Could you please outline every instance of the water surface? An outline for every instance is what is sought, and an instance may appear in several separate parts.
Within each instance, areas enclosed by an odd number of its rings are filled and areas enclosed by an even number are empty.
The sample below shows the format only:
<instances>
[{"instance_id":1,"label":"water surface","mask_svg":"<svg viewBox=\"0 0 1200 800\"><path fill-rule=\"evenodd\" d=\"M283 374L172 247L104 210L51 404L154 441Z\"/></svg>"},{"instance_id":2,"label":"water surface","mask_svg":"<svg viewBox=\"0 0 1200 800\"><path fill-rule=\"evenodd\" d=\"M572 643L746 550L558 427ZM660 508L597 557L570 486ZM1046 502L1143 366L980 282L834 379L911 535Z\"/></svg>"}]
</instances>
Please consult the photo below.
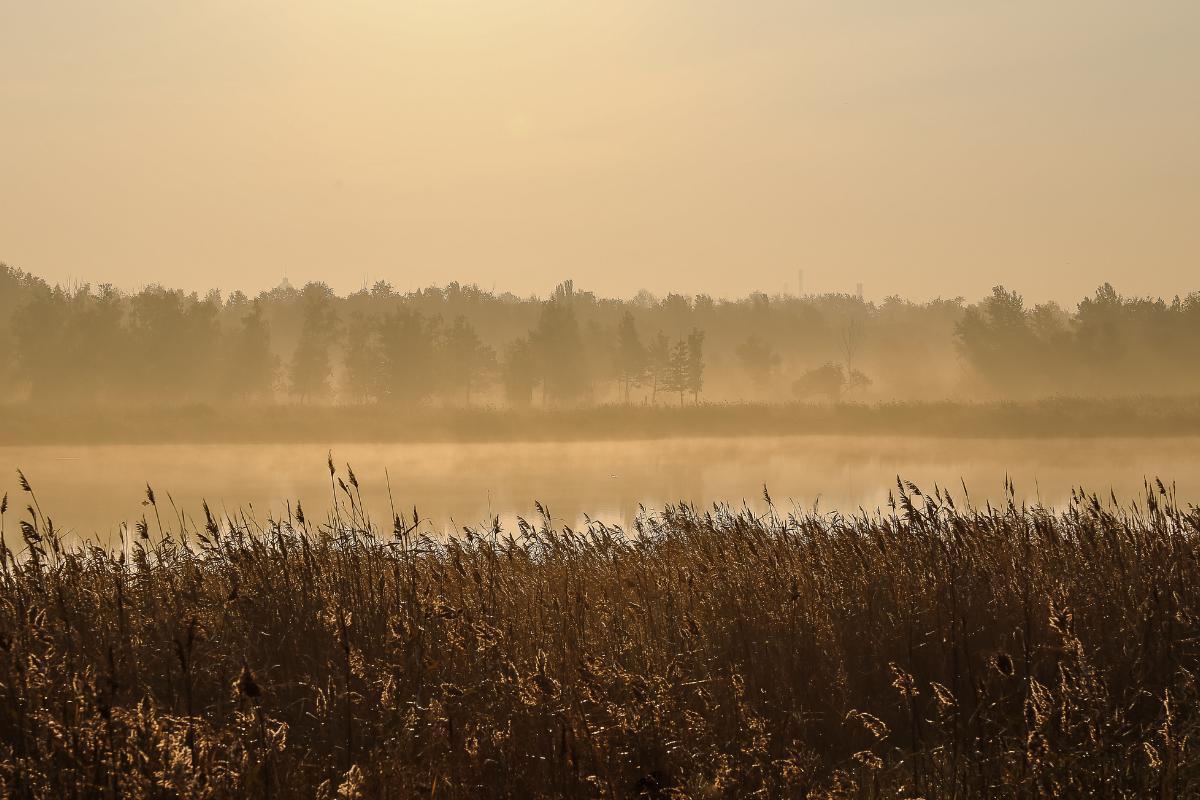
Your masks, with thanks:
<instances>
[{"instance_id":1,"label":"water surface","mask_svg":"<svg viewBox=\"0 0 1200 800\"><path fill-rule=\"evenodd\" d=\"M833 437L803 437L512 444L334 444L333 456L342 476L349 461L359 478L366 505L380 521L390 518L386 471L396 506L410 510L414 505L439 527L473 525L498 515L510 523L518 515L535 517L534 500L543 501L557 521L576 525L584 515L628 525L641 503L651 507L682 500L704 505L720 500L760 507L764 483L778 504L850 510L883 506L897 475L930 489L935 483L954 488L958 497L964 481L976 502L1001 499L1006 474L1014 481L1019 498L1059 505L1068 500L1071 487L1080 485L1127 500L1138 495L1146 478L1176 481L1182 500L1200 502L1200 438L1030 440ZM9 532L27 502L17 484L15 468L23 468L54 524L88 538L111 541L123 522L131 525L151 510L143 506L146 482L154 487L164 519L175 516L168 495L184 514L200 518L202 498L216 509L252 508L260 518L286 514L286 503L301 500L311 517L322 516L331 499L326 447L311 445L132 445L80 447L0 447L0 493L10 493Z\"/></svg>"}]
</instances>

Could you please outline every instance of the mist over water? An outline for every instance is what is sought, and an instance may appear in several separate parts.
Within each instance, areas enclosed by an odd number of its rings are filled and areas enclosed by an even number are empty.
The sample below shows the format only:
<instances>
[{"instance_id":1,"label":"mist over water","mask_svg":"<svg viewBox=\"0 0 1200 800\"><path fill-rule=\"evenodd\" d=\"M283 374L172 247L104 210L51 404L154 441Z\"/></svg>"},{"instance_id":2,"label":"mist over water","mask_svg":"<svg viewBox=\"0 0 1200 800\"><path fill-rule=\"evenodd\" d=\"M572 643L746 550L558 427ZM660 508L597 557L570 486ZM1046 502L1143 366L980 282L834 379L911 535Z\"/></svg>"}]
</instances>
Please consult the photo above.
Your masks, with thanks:
<instances>
[{"instance_id":1,"label":"mist over water","mask_svg":"<svg viewBox=\"0 0 1200 800\"><path fill-rule=\"evenodd\" d=\"M975 504L1003 500L1006 474L1014 482L1019 500L1063 507L1074 485L1128 502L1139 496L1145 479L1176 483L1181 502L1200 500L1200 439L944 439L900 437L781 437L771 438L674 439L643 442L448 444L347 444L333 447L333 458L343 479L349 462L361 485L364 504L379 525L390 528L389 480L396 509L411 515L414 504L434 531L480 524L497 514L507 529L519 515L536 519L535 500L548 506L557 524L579 525L585 516L628 526L642 503L651 509L684 500L702 506L721 501L761 508L764 483L779 507L800 506L847 512L884 507L897 475L931 491L935 483L950 488L959 499L964 481ZM144 506L146 482L154 487L165 528L178 529L172 502L187 518L202 519L201 500L207 500L215 512L252 511L261 520L286 515L288 503L302 502L310 519L322 519L332 503L326 448L317 445L85 446L0 447L0 491L11 495L7 529L13 531L25 505L14 470L23 469L48 516L72 537L110 543L119 540L122 522L130 527L145 514L155 532L153 509Z\"/></svg>"}]
</instances>

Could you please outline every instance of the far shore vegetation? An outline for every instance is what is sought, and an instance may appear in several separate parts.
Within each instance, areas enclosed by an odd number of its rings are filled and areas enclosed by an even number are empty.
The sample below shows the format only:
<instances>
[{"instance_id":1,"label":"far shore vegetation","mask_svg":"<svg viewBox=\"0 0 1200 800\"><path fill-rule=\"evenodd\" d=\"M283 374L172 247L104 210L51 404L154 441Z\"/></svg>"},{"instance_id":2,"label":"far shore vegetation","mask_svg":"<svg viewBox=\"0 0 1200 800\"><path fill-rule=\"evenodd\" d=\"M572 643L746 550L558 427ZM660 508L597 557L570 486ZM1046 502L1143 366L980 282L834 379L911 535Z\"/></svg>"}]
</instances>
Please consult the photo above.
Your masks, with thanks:
<instances>
[{"instance_id":1,"label":"far shore vegetation","mask_svg":"<svg viewBox=\"0 0 1200 800\"><path fill-rule=\"evenodd\" d=\"M35 276L0 263L0 402L44 406L308 406L381 407L370 419L432 408L487 408L569 410L615 406L697 406L716 404L839 404L890 409L893 403L1034 401L1047 397L1113 398L1200 396L1200 292L1170 299L1124 296L1106 282L1072 306L1032 301L1001 285L982 299L889 297L879 302L848 294L798 295L755 293L737 299L678 293L607 299L565 281L541 298L458 284L402 291L383 281L341 297L324 284L282 285L252 297L240 291L197 293L154 285L130 293L109 285L51 285ZM862 412L842 410L831 412L839 419Z\"/></svg>"}]
</instances>

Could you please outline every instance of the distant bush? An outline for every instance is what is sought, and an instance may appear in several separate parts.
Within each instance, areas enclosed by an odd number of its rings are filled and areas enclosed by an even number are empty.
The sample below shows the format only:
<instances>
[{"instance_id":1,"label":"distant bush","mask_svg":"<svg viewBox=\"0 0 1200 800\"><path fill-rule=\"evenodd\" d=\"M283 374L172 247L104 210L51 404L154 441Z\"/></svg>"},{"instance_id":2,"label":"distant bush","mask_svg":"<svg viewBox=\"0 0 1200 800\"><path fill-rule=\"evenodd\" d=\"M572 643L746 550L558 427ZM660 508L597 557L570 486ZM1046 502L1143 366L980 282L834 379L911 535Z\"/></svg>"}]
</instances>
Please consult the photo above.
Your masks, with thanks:
<instances>
[{"instance_id":1,"label":"distant bush","mask_svg":"<svg viewBox=\"0 0 1200 800\"><path fill-rule=\"evenodd\" d=\"M871 385L871 379L857 369L845 370L842 365L831 362L827 362L822 366L806 372L792 383L792 393L798 400L809 400L815 398L823 398L833 401L839 400L846 392L855 392L865 389Z\"/></svg>"}]
</instances>

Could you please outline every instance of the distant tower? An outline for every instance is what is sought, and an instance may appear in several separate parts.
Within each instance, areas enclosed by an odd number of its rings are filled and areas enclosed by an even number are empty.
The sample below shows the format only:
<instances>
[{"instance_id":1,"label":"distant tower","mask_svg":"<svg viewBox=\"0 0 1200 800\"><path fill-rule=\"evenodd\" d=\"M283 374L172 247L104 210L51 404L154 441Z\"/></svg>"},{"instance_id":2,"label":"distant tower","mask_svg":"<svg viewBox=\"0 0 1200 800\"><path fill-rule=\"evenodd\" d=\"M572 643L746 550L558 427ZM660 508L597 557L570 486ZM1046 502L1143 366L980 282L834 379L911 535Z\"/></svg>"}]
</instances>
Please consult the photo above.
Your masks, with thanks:
<instances>
[{"instance_id":1,"label":"distant tower","mask_svg":"<svg viewBox=\"0 0 1200 800\"><path fill-rule=\"evenodd\" d=\"M863 300L863 285L860 281L857 285L856 292L857 298L861 303Z\"/></svg>"},{"instance_id":2,"label":"distant tower","mask_svg":"<svg viewBox=\"0 0 1200 800\"><path fill-rule=\"evenodd\" d=\"M803 283L804 275L804 271L801 269L797 271L796 297L802 297L804 292Z\"/></svg>"}]
</instances>

